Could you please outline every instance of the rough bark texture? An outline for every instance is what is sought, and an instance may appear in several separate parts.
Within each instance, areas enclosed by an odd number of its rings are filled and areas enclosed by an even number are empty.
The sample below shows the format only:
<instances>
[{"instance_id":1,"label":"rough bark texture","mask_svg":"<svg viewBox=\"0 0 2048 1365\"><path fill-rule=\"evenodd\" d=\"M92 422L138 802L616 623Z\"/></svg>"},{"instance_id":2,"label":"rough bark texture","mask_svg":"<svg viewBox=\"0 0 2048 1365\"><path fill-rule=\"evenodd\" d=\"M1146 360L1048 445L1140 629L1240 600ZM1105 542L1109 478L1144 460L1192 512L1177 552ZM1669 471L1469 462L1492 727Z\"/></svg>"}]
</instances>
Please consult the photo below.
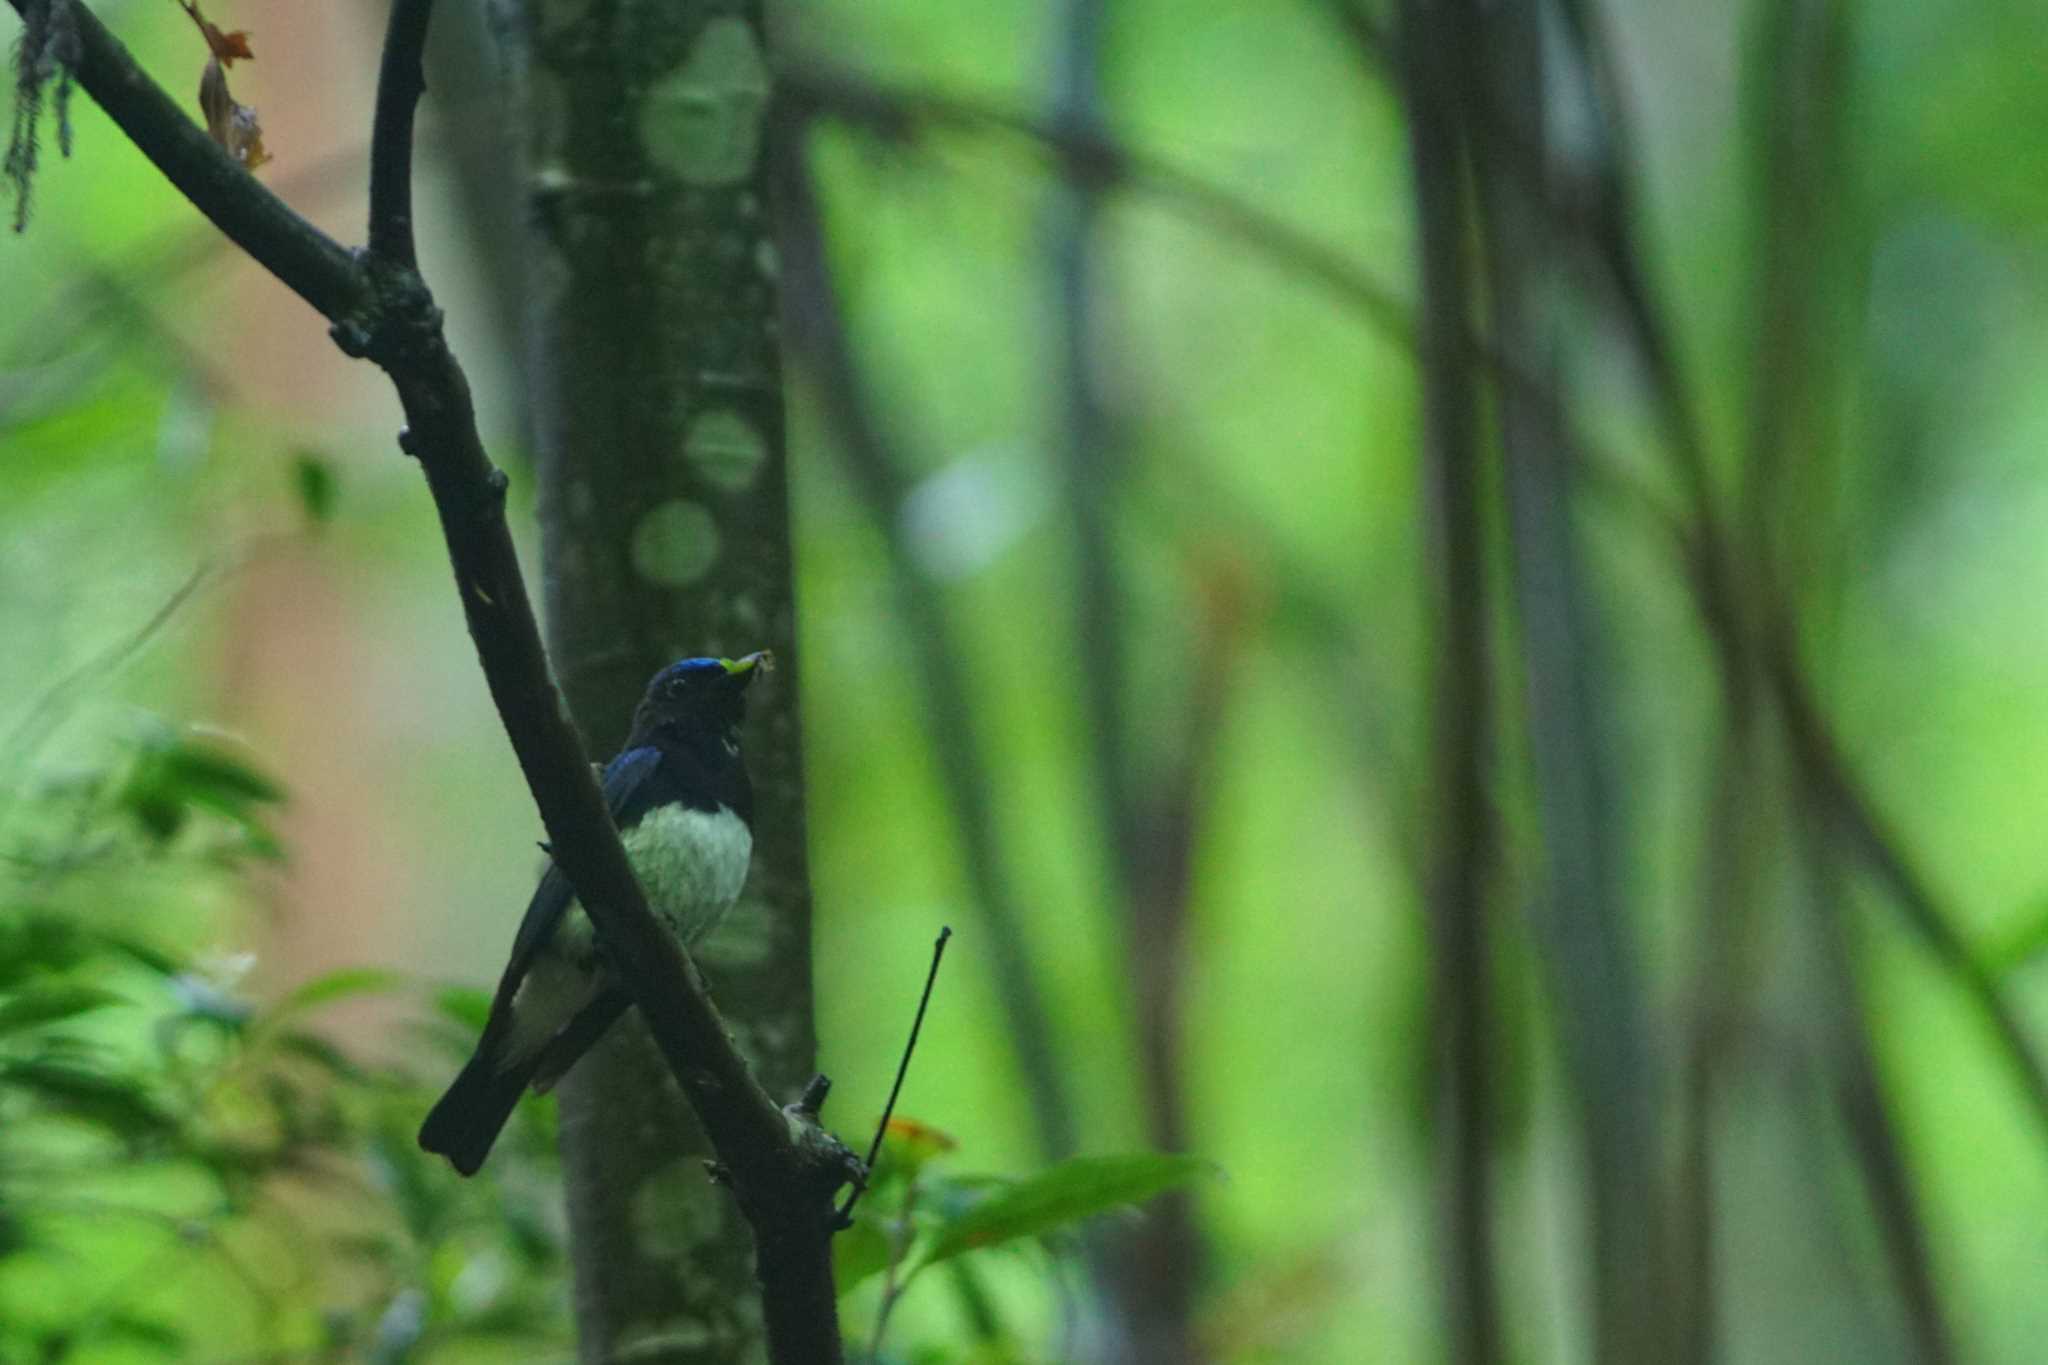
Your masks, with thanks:
<instances>
[{"instance_id":1,"label":"rough bark texture","mask_svg":"<svg viewBox=\"0 0 2048 1365\"><path fill-rule=\"evenodd\" d=\"M679 656L773 648L784 666L755 693L746 740L757 796L753 876L731 918L698 955L721 1009L771 1092L793 1100L813 1069L808 884L804 854L783 410L776 328L775 264L758 154L769 89L759 5L716 0L600 0L586 4L499 0L526 149L524 187L530 228L527 374L534 411L549 641L572 713L596 754L614 751L648 675ZM583 1360L738 1361L762 1353L751 1243L731 1199L705 1180L703 1138L637 1020L629 1019L563 1083L560 1113Z\"/></svg>"}]
</instances>

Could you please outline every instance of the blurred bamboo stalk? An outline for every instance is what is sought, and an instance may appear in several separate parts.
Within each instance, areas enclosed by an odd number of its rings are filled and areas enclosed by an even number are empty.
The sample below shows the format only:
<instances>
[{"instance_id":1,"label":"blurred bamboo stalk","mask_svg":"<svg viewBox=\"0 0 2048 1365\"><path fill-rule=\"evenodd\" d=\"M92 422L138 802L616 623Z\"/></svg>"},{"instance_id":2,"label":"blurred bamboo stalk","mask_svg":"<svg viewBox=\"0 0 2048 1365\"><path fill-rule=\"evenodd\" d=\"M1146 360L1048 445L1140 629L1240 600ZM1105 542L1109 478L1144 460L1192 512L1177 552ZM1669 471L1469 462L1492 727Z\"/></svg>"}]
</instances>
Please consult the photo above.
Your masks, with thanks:
<instances>
[{"instance_id":1,"label":"blurred bamboo stalk","mask_svg":"<svg viewBox=\"0 0 2048 1365\"><path fill-rule=\"evenodd\" d=\"M1113 184L1084 156L1063 158L1044 214L1055 331L1064 502L1072 552L1078 671L1088 729L1087 764L1106 855L1108 900L1121 930L1123 973L1133 986L1137 1067L1147 1145L1159 1151L1185 1151L1189 1140L1181 1076L1182 997L1194 802L1192 754L1214 742L1213 714L1189 717L1207 728L1183 731L1190 754L1185 782L1139 781L1127 717L1126 604L1114 544L1126 482L1118 423L1104 391L1103 341L1111 283L1100 248L1104 193ZM1195 1298L1205 1258L1190 1192L1163 1196L1132 1229L1108 1234L1098 1245L1094 1268L1109 1302L1110 1357L1137 1365L1195 1365L1206 1356L1192 1328ZM1108 6L1103 0L1064 0L1056 31L1046 120L1078 147L1107 140L1101 71ZM1195 665L1196 687L1215 691L1214 660Z\"/></svg>"},{"instance_id":2,"label":"blurred bamboo stalk","mask_svg":"<svg viewBox=\"0 0 2048 1365\"><path fill-rule=\"evenodd\" d=\"M1716 1254L1716 1132L1719 1104L1754 995L1751 940L1759 933L1760 862L1772 838L1759 813L1770 805L1757 714L1757 691L1731 660L1723 675L1742 679L1727 688L1724 732L1715 742L1709 823L1703 844L1687 1016L1683 1019L1680 1153L1672 1209L1681 1243L1672 1266L1683 1361L1704 1365L1720 1353L1721 1273ZM1789 452L1785 412L1809 401L1802 389L1813 376L1802 353L1818 265L1807 253L1825 250L1821 186L1807 184L1817 152L1812 113L1831 99L1810 105L1797 89L1815 76L1797 51L1776 40L1801 23L1796 3L1759 12L1766 33L1750 46L1751 64L1763 70L1749 82L1762 107L1751 116L1764 149L1759 174L1760 264L1753 294L1759 335L1750 400L1749 437L1740 490L1747 558L1767 586L1782 583L1765 506L1789 465L1806 464L1809 452ZM1829 924L1827 935L1839 940L1840 927ZM1878 1144L1858 1142L1866 1154Z\"/></svg>"},{"instance_id":3,"label":"blurred bamboo stalk","mask_svg":"<svg viewBox=\"0 0 2048 1365\"><path fill-rule=\"evenodd\" d=\"M1455 1365L1487 1365L1502 1358L1499 1292L1493 1247L1491 1005L1492 958L1486 912L1498 869L1498 835L1488 777L1493 751L1482 453L1479 437L1480 394L1466 341L1474 295L1467 251L1473 221L1465 187L1471 166L1457 105L1459 76L1451 55L1461 36L1454 6L1436 0L1403 0L1398 11L1397 56L1407 113L1421 302L1422 463L1434 569L1435 652L1428 691L1434 700L1433 830L1425 899L1431 949L1431 1016L1443 1247L1445 1335Z\"/></svg>"},{"instance_id":4,"label":"blurred bamboo stalk","mask_svg":"<svg viewBox=\"0 0 2048 1365\"><path fill-rule=\"evenodd\" d=\"M1437 999L1449 1047L1448 1272L1454 1302L1478 1304L1476 1322L1451 1321L1464 1359L1500 1351L1488 1251L1485 1110L1488 1103L1484 974L1446 972L1445 962L1485 960L1484 855L1499 856L1485 755L1492 722L1485 606L1484 445L1477 433L1483 377L1498 400L1512 593L1526 674L1524 704L1545 866L1535 917L1579 1107L1593 1234L1594 1333L1602 1360L1715 1358L1714 1112L1749 988L1748 943L1766 850L1756 828L1781 744L1794 795L1876 877L1942 968L1979 1007L2037 1117L2048 1126L2048 1072L2006 998L1875 803L1820 702L1801 651L1800 603L1829 588L1800 511L1826 495L1824 469L1790 457L1803 441L1829 439L1809 355L1818 342L1812 262L1839 245L1801 165L1840 175L1828 148L1841 129L1836 98L1844 4L1817 0L1781 23L1814 27L1824 41L1789 45L1821 63L1779 73L1797 95L1767 115L1783 166L1765 178L1762 321L1749 434L1733 523L1673 324L1665 317L1636 216L1638 154L1605 17L1590 0L1534 0L1481 14L1470 0L1404 3L1395 40L1356 6L1330 0L1376 74L1397 70L1421 127L1411 125L1424 295L1417 315L1368 272L1252 205L1118 142L1103 128L808 67L795 76L800 100L890 141L945 128L1016 134L1044 143L1086 191L1146 194L1322 283L1378 331L1414 346L1424 368L1427 445L1438 492L1444 575L1432 873ZM1726 723L1714 746L1689 1015L1675 1088L1661 1083L1650 1047L1654 1034L1618 884L1620 824L1604 742L1600 631L1571 524L1579 494L1621 492L1613 504L1668 536L1714 661ZM1676 478L1677 510L1575 426L1545 309L1569 288L1612 316L1645 384ZM1874 1124L1888 1121L1876 1072L1841 1049L1830 1058L1844 1102L1923 1355L1940 1359L1947 1337L1906 1170ZM1579 103L1582 123L1569 150L1551 147L1545 112L1558 97ZM1668 1110L1681 1122L1667 1182L1660 1126ZM1482 272L1489 325L1475 320L1474 265ZM1438 37L1419 58L1411 35L1426 28ZM1774 183L1810 200L1779 204Z\"/></svg>"},{"instance_id":5,"label":"blurred bamboo stalk","mask_svg":"<svg viewBox=\"0 0 2048 1365\"><path fill-rule=\"evenodd\" d=\"M1762 143L1756 365L1741 486L1742 547L1719 512L1706 442L1695 423L1686 383L1648 283L1628 204L1629 138L1606 41L1588 4L1566 0L1567 29L1585 71L1605 153L1595 177L1588 254L1603 268L1664 422L1672 454L1693 500L1686 575L1719 665L1727 727L1716 764L1719 801L1706 848L1686 1059L1686 1125L1675 1202L1686 1238L1683 1258L1672 1263L1680 1288L1682 1359L1713 1360L1716 1332L1712 1133L1719 1080L1748 990L1744 944L1754 920L1755 857L1762 835L1738 813L1762 807L1756 716L1765 700L1779 719L1816 883L1817 920L1834 1020L1827 1064L1905 1304L1919 1358L1941 1362L1952 1355L1917 1202L1884 1099L1836 883L1833 841L1875 867L1917 930L1988 1015L2038 1111L2044 1113L2041 1063L2001 995L1874 812L1813 697L1797 644L1798 604L1816 566L1803 558L1830 537L1813 529L1814 498L1828 496L1824 376L1829 360L1819 355L1821 278L1841 244L1826 183L1842 178L1840 136L1845 6L1829 3L1762 8L1763 39L1752 48Z\"/></svg>"},{"instance_id":6,"label":"blurred bamboo stalk","mask_svg":"<svg viewBox=\"0 0 2048 1365\"><path fill-rule=\"evenodd\" d=\"M1542 847L1542 878L1532 898L1533 924L1559 1010L1558 1028L1576 1094L1590 1207L1595 1357L1612 1362L1670 1358L1669 1322L1653 1306L1677 1293L1662 1269L1668 1241L1658 1189L1659 1113L1663 1087L1648 1046L1651 1031L1630 920L1621 901L1616 851L1621 835L1604 719L1614 714L1604 629L1584 572L1572 515L1585 465L1561 412L1554 308L1563 276L1549 164L1552 155L1540 0L1508 0L1482 16L1461 2L1468 75L1460 86L1471 134L1492 320L1490 338L1514 383L1494 372L1516 619L1521 638L1524 717Z\"/></svg>"}]
</instances>

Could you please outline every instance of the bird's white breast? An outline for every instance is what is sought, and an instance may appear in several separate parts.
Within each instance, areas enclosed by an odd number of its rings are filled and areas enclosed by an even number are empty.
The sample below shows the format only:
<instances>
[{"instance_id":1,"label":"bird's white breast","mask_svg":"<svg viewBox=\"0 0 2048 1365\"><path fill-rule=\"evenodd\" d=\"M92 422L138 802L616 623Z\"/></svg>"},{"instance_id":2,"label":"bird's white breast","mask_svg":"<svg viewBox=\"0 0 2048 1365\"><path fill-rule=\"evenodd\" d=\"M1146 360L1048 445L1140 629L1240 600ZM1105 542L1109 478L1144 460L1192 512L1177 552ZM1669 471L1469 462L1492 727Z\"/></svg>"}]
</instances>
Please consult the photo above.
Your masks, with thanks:
<instances>
[{"instance_id":1,"label":"bird's white breast","mask_svg":"<svg viewBox=\"0 0 2048 1365\"><path fill-rule=\"evenodd\" d=\"M751 858L751 835L746 823L726 807L707 813L669 804L649 812L621 838L653 913L687 946L692 946L718 924L743 887ZM508 1065L525 1059L549 1043L572 1017L595 998L604 981L597 969L594 929L579 902L572 901L545 946L534 959L514 998L511 1030L503 1053Z\"/></svg>"},{"instance_id":2,"label":"bird's white breast","mask_svg":"<svg viewBox=\"0 0 2048 1365\"><path fill-rule=\"evenodd\" d=\"M712 929L737 897L745 881L751 856L751 835L746 823L726 806L709 813L669 804L649 812L622 836L625 848L652 908L688 946Z\"/></svg>"}]
</instances>

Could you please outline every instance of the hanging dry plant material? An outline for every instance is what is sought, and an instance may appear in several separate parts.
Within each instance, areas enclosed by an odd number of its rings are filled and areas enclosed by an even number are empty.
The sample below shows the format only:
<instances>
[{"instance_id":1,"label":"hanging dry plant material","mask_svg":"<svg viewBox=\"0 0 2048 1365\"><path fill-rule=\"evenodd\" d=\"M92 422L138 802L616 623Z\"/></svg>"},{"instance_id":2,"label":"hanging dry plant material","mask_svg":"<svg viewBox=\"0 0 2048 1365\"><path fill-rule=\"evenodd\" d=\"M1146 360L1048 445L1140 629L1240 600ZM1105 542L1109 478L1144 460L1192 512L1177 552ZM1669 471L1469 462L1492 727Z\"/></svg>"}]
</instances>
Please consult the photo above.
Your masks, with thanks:
<instances>
[{"instance_id":1,"label":"hanging dry plant material","mask_svg":"<svg viewBox=\"0 0 2048 1365\"><path fill-rule=\"evenodd\" d=\"M239 164L250 171L271 160L262 143L262 129L255 110L234 100L228 87L222 59L210 58L205 68L199 90L199 101L209 134Z\"/></svg>"},{"instance_id":2,"label":"hanging dry plant material","mask_svg":"<svg viewBox=\"0 0 2048 1365\"><path fill-rule=\"evenodd\" d=\"M249 45L247 32L240 30L224 32L204 17L194 0L178 0L180 6L200 30L214 56L225 66L231 66L235 59L254 59Z\"/></svg>"},{"instance_id":3,"label":"hanging dry plant material","mask_svg":"<svg viewBox=\"0 0 2048 1365\"><path fill-rule=\"evenodd\" d=\"M238 164L252 171L272 159L263 147L261 126L255 108L236 102L227 84L226 70L237 59L254 60L246 30L224 31L204 17L195 0L178 0L180 7L200 30L211 55L203 71L198 98L209 134Z\"/></svg>"}]
</instances>

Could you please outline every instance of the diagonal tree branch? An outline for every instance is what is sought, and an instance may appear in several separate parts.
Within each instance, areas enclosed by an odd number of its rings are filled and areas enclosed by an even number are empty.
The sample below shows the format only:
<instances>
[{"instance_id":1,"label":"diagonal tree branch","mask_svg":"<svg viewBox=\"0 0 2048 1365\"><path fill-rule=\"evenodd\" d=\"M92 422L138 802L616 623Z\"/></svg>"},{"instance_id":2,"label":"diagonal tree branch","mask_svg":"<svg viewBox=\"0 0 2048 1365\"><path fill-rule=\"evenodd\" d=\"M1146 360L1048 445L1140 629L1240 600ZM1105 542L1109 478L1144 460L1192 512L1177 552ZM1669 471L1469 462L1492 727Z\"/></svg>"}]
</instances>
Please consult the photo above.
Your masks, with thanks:
<instances>
[{"instance_id":1,"label":"diagonal tree branch","mask_svg":"<svg viewBox=\"0 0 2048 1365\"><path fill-rule=\"evenodd\" d=\"M786 1112L768 1096L732 1043L689 957L655 920L637 883L550 671L504 513L505 475L492 464L478 434L467 379L441 332L441 315L413 263L410 199L411 124L421 89L419 48L425 37L433 0L398 0L387 41L373 143L371 249L349 253L312 227L228 158L135 63L122 45L80 5L78 82L175 185L235 242L331 321L331 334L344 352L376 362L393 381L407 420L398 443L421 464L437 508L469 629L489 687L546 828L552 853L613 952L617 969L704 1126L740 1206L754 1230L771 1354L777 1365L813 1365L842 1359L830 1260L834 1192L859 1168L851 1153L815 1124L822 1084Z\"/></svg>"}]
</instances>

